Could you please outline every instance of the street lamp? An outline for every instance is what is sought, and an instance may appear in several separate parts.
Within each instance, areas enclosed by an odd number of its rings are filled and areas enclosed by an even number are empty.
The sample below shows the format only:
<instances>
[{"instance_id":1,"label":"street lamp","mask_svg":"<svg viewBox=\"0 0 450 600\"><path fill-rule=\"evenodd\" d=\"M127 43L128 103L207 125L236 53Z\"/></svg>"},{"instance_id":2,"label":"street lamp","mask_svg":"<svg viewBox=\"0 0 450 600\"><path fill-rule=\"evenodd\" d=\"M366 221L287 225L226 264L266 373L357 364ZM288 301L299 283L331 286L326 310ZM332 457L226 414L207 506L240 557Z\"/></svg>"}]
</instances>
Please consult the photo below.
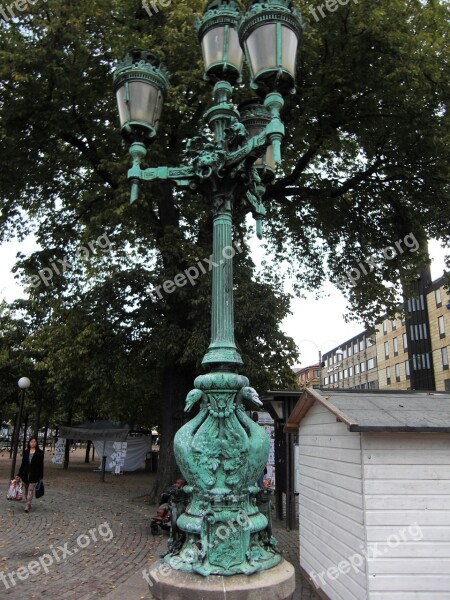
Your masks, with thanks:
<instances>
[{"instance_id":1,"label":"street lamp","mask_svg":"<svg viewBox=\"0 0 450 600\"><path fill-rule=\"evenodd\" d=\"M209 3L201 21L197 22L198 36L201 44L205 68L205 80L214 82L225 80L233 83L240 81L244 58L244 54L239 42L238 31L241 15L239 8L235 2L225 2L219 1Z\"/></svg>"},{"instance_id":2,"label":"street lamp","mask_svg":"<svg viewBox=\"0 0 450 600\"><path fill-rule=\"evenodd\" d=\"M18 382L18 385L20 389L20 398L19 411L17 417L15 429L15 433L13 443L13 453L10 478L13 479L15 476L15 472L16 464L19 442L20 430L22 418L25 397L26 389L30 387L31 383L30 379L26 377L21 377ZM25 431L24 434L25 437Z\"/></svg>"},{"instance_id":3,"label":"street lamp","mask_svg":"<svg viewBox=\"0 0 450 600\"><path fill-rule=\"evenodd\" d=\"M252 87L264 95L269 91L285 93L292 93L295 89L295 80L297 49L302 31L299 14L294 8L291 1L281 0L252 0L249 10L243 20L240 31L240 41L244 48L251 75Z\"/></svg>"},{"instance_id":4,"label":"street lamp","mask_svg":"<svg viewBox=\"0 0 450 600\"><path fill-rule=\"evenodd\" d=\"M289 0L271 0L250 3L249 12L243 17L234 0L211 0L197 26L205 64L205 78L214 88L215 103L203 116L213 136L200 135L186 142L185 162L176 168L164 167L140 168L149 144L153 141L167 86L167 74L153 53L134 49L119 63L113 75L123 136L131 142L130 149L133 164L127 173L131 186L131 203L138 198L138 185L143 181L171 181L179 188L196 190L204 196L213 212L213 259L211 341L201 364L210 371L196 378L186 400L186 413L198 402L200 413L178 431L174 440L175 458L188 485L183 488L190 498L186 511L178 517L176 525L182 536L171 543L170 551L163 559L175 570L204 575L248 575L277 567L281 561L267 516L259 511L260 491L256 484L268 460L269 440L264 430L246 415L244 402L260 407L262 403L246 377L237 373L243 362L234 341L232 216L234 207L240 205L256 219L258 236L262 235L262 220L266 212L262 202L267 182L274 178L276 165L281 163L281 144L285 131L280 115L285 96L294 90L296 50L302 27L300 17ZM252 87L260 95L238 110L231 100L233 86L241 79L244 51L251 71ZM144 109L138 114L134 104ZM140 86L132 91L132 82Z\"/></svg>"}]
</instances>

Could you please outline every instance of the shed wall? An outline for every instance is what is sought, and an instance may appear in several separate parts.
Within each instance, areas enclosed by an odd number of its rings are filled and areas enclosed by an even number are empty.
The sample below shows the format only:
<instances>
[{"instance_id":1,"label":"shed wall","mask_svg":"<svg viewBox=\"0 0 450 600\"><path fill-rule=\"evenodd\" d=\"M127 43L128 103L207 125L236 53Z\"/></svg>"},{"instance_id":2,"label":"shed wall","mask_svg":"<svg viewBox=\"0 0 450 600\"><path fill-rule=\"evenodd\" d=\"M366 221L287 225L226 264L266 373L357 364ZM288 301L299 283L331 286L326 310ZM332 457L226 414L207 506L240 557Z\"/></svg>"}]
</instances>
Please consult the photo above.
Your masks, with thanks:
<instances>
[{"instance_id":1,"label":"shed wall","mask_svg":"<svg viewBox=\"0 0 450 600\"><path fill-rule=\"evenodd\" d=\"M344 423L336 423L336 417L317 401L300 423L299 434L299 482L300 564L331 600L367 600L366 587L366 566L362 551L365 543L362 486L361 443L359 433L350 433ZM328 571L354 555L358 555L360 567L352 569L348 572Z\"/></svg>"},{"instance_id":2,"label":"shed wall","mask_svg":"<svg viewBox=\"0 0 450 600\"><path fill-rule=\"evenodd\" d=\"M369 554L367 561L369 600L450 600L450 434L392 433L362 433L361 438L363 458L367 541Z\"/></svg>"}]
</instances>

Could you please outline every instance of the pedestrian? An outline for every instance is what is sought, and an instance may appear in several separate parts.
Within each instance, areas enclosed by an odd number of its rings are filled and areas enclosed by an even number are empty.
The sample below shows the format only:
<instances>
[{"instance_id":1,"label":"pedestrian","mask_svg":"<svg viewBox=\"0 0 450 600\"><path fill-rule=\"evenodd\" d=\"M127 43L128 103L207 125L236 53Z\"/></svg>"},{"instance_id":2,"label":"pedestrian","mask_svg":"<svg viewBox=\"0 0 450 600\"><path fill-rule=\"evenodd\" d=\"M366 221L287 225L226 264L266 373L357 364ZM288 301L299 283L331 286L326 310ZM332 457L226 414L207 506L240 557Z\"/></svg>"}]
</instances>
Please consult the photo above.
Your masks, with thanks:
<instances>
[{"instance_id":1,"label":"pedestrian","mask_svg":"<svg viewBox=\"0 0 450 600\"><path fill-rule=\"evenodd\" d=\"M36 483L43 479L44 455L43 451L38 446L38 441L36 437L31 437L28 442L27 450L24 453L21 466L16 479L20 478L23 482L25 487L25 495L26 499L25 512L28 513L31 507L31 504Z\"/></svg>"}]
</instances>

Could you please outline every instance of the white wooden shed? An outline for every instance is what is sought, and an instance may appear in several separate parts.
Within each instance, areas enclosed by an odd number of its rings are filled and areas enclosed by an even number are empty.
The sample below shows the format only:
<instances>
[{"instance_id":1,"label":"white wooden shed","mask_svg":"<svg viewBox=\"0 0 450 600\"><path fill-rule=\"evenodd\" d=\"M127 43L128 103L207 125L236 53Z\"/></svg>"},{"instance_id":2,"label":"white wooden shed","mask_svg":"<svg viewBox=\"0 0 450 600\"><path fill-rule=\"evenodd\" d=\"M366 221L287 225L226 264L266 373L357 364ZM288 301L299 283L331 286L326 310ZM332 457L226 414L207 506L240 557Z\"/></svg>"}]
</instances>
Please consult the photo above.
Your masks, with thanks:
<instances>
[{"instance_id":1,"label":"white wooden shed","mask_svg":"<svg viewBox=\"0 0 450 600\"><path fill-rule=\"evenodd\" d=\"M325 391L306 389L301 395L285 427L285 432L298 434L298 448L300 559L303 574L313 583L319 596L327 600L450 600L450 394L437 392Z\"/></svg>"}]
</instances>

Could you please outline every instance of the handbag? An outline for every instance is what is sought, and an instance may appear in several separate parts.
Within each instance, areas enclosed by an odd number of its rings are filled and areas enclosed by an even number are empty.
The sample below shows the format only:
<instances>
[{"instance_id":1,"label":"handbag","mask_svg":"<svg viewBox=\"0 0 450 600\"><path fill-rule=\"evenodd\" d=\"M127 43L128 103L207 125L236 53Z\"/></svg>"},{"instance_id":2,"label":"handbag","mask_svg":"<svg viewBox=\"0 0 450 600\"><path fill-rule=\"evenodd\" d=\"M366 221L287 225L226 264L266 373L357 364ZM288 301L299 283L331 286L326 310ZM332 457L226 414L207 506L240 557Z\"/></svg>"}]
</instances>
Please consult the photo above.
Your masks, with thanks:
<instances>
[{"instance_id":1,"label":"handbag","mask_svg":"<svg viewBox=\"0 0 450 600\"><path fill-rule=\"evenodd\" d=\"M7 500L21 501L23 497L23 485L21 480L17 480L13 479L15 480L11 480L7 494Z\"/></svg>"},{"instance_id":2,"label":"handbag","mask_svg":"<svg viewBox=\"0 0 450 600\"><path fill-rule=\"evenodd\" d=\"M43 481L40 480L36 483L35 488L35 497L38 498L44 496L45 490Z\"/></svg>"},{"instance_id":3,"label":"handbag","mask_svg":"<svg viewBox=\"0 0 450 600\"><path fill-rule=\"evenodd\" d=\"M35 488L35 497L38 498L44 496L45 491L44 484L42 480L40 480L36 483Z\"/></svg>"}]
</instances>

